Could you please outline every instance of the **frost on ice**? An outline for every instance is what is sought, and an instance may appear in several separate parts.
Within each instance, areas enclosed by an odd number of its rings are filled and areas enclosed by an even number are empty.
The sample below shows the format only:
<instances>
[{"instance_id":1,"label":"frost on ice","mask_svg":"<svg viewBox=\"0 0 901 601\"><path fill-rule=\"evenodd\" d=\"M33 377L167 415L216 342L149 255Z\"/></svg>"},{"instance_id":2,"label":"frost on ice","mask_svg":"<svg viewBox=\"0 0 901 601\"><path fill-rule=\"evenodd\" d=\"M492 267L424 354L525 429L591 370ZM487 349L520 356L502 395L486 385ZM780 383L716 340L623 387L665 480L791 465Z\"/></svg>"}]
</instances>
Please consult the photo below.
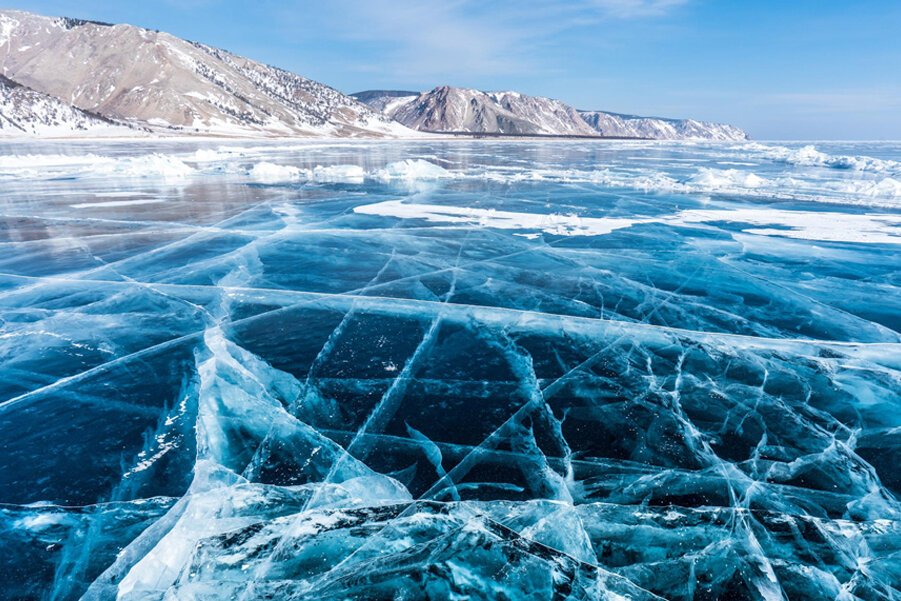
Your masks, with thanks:
<instances>
[{"instance_id":1,"label":"frost on ice","mask_svg":"<svg viewBox=\"0 0 901 601\"><path fill-rule=\"evenodd\" d=\"M251 150L194 153L103 165L101 174L80 166L72 178L6 180L7 239L1 260L0 401L0 590L14 598L77 599L744 599L896 599L899 595L901 456L901 306L897 292L897 213L818 205L765 207L755 200L627 191L600 183L455 177L453 164L423 157L458 152L453 145L351 169L357 148L306 149L308 164ZM514 165L530 147L513 144L505 150ZM624 157L645 152L624 144Z\"/></svg>"}]
</instances>

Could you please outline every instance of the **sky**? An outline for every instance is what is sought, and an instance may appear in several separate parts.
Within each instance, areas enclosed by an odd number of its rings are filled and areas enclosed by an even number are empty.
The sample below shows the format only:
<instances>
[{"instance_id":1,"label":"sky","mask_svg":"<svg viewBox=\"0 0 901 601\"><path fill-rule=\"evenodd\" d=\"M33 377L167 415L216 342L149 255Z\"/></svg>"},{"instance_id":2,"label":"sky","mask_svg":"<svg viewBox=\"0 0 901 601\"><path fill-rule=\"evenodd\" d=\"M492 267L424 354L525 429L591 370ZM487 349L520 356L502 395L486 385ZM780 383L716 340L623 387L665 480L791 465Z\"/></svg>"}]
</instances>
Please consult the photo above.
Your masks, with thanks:
<instances>
[{"instance_id":1,"label":"sky","mask_svg":"<svg viewBox=\"0 0 901 601\"><path fill-rule=\"evenodd\" d=\"M371 89L426 90L441 84L491 90L512 90L560 99L576 107L654 116L687 117L731 123L746 129L754 139L837 140L901 139L901 0L490 0L146 0L14 1L6 6L39 13L139 25L223 48L310 77L348 93Z\"/></svg>"}]
</instances>

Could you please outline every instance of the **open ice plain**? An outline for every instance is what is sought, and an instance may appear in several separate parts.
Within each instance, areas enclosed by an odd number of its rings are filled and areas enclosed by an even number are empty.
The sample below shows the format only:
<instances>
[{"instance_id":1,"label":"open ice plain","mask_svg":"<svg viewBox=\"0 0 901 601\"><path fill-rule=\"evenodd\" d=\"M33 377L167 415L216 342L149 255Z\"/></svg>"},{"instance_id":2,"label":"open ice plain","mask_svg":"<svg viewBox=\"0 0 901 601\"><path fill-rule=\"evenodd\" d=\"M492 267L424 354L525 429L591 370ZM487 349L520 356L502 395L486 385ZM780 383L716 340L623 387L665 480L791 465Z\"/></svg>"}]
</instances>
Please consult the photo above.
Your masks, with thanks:
<instances>
[{"instance_id":1,"label":"open ice plain","mask_svg":"<svg viewBox=\"0 0 901 601\"><path fill-rule=\"evenodd\" d=\"M622 599L887 600L901 597L901 145L605 142L457 142L8 144L0 145L0 597L14 599Z\"/></svg>"}]
</instances>

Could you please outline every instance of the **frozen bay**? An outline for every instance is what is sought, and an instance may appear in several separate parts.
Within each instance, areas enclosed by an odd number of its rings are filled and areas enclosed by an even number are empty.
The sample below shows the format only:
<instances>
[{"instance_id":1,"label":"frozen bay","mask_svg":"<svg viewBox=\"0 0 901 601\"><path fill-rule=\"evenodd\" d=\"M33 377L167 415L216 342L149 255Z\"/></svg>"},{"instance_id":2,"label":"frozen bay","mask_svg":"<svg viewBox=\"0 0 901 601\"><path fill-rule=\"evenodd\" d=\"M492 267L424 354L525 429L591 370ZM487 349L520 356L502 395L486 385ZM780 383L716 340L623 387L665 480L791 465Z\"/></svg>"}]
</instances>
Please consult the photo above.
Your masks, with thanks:
<instances>
[{"instance_id":1,"label":"frozen bay","mask_svg":"<svg viewBox=\"0 0 901 601\"><path fill-rule=\"evenodd\" d=\"M0 144L0 200L3 216L0 267L0 588L12 598L61 599L375 598L492 599L897 599L901 592L901 144L458 141L444 142L173 142Z\"/></svg>"}]
</instances>

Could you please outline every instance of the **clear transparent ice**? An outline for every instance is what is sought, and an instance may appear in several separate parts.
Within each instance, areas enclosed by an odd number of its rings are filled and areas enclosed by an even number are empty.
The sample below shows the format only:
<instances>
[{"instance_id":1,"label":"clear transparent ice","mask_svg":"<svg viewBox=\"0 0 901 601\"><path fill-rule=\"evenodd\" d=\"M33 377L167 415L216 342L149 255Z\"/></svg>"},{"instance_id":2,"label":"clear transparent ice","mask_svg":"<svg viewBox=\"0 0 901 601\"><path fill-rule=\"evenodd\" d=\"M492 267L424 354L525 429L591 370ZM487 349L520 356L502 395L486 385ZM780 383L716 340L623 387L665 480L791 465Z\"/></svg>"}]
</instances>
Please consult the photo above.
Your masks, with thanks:
<instances>
[{"instance_id":1,"label":"clear transparent ice","mask_svg":"<svg viewBox=\"0 0 901 601\"><path fill-rule=\"evenodd\" d=\"M892 192L901 147L818 147L834 157L874 156L875 163L845 164L763 145L463 141L448 143L169 143L4 145L0 162L0 597L12 599L453 599L888 600L901 598L901 261L898 199ZM816 230L785 219L790 211L815 215ZM609 218L631 222L606 232L588 231ZM713 211L752 211L734 222ZM852 216L866 216L875 244Z\"/></svg>"}]
</instances>

